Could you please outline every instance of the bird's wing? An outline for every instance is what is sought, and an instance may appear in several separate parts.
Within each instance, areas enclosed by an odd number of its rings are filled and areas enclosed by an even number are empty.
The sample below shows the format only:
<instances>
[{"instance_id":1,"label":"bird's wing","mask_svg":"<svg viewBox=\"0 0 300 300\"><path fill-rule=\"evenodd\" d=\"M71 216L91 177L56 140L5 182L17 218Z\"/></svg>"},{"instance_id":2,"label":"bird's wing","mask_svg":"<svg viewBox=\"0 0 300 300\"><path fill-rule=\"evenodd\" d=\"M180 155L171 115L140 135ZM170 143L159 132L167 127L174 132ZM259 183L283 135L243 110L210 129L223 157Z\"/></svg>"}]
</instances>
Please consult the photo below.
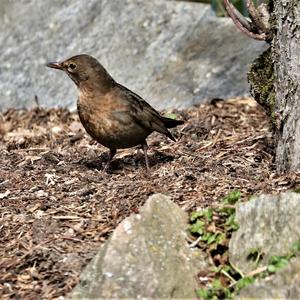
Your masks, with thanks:
<instances>
[{"instance_id":1,"label":"bird's wing","mask_svg":"<svg viewBox=\"0 0 300 300\"><path fill-rule=\"evenodd\" d=\"M160 133L164 134L170 138L170 139L175 140L165 125L162 117L154 108L138 95L126 88L127 87L120 86L124 97L128 103L130 112L132 119L146 129L150 131L156 131Z\"/></svg>"}]
</instances>

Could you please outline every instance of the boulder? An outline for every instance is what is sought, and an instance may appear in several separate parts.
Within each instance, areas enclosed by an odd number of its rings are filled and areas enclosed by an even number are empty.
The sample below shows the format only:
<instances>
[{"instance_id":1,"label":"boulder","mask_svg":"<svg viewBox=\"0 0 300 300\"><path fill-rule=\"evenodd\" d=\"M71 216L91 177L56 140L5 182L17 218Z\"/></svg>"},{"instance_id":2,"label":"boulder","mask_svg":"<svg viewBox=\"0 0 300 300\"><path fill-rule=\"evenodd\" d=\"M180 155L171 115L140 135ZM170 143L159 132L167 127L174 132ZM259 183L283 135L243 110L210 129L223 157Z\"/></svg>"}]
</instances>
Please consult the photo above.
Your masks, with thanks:
<instances>
[{"instance_id":1,"label":"boulder","mask_svg":"<svg viewBox=\"0 0 300 300\"><path fill-rule=\"evenodd\" d=\"M262 195L247 202L238 205L236 211L236 220L240 227L237 231L233 233L229 246L229 258L232 265L245 274L268 265L271 256L286 256L292 252L292 246L300 242L300 194L289 192L276 195ZM295 257L289 262L287 267L263 279L257 279L255 283L241 290L236 299L300 299L300 257ZM250 258L249 253L255 253L260 255L260 259Z\"/></svg>"},{"instance_id":2,"label":"boulder","mask_svg":"<svg viewBox=\"0 0 300 300\"><path fill-rule=\"evenodd\" d=\"M264 279L257 280L254 284L242 289L240 293L236 298L240 300L245 299L284 299L300 299L300 258L294 258L288 266L272 276Z\"/></svg>"},{"instance_id":3,"label":"boulder","mask_svg":"<svg viewBox=\"0 0 300 300\"><path fill-rule=\"evenodd\" d=\"M191 298L195 299L195 291L197 287L196 275L199 270L207 267L208 263L205 261L204 254L195 249L190 249L186 243L187 214L166 196L157 194L150 197L141 209L139 214L133 215L124 220L115 230L110 238L101 249L81 275L79 283L68 297L68 299L132 298L136 299L145 298Z\"/></svg>"},{"instance_id":4,"label":"boulder","mask_svg":"<svg viewBox=\"0 0 300 300\"><path fill-rule=\"evenodd\" d=\"M262 195L247 202L238 205L236 211L236 221L240 226L239 230L233 233L229 246L229 254L230 262L234 264L238 269L244 272L249 272L259 267L267 264L271 256L276 255L287 255L290 251L292 246L300 241L300 194L296 193L288 192L277 195ZM254 251L261 253L261 258L257 265L254 259L249 259L249 254Z\"/></svg>"},{"instance_id":5,"label":"boulder","mask_svg":"<svg viewBox=\"0 0 300 300\"><path fill-rule=\"evenodd\" d=\"M86 53L95 56L108 70L116 80L138 93L158 109L187 107L215 97L230 97L248 94L246 75L249 63L263 50L265 44L250 39L239 32L228 18L217 18L208 5L186 2L158 0L91 0L87 1L75 0L20 0L20 1L0 1L0 42L1 46L0 59L0 111L10 107L30 107L39 104L45 106L65 106L75 109L76 89L72 82L62 73L45 68L45 62L64 59L75 54Z\"/></svg>"}]
</instances>

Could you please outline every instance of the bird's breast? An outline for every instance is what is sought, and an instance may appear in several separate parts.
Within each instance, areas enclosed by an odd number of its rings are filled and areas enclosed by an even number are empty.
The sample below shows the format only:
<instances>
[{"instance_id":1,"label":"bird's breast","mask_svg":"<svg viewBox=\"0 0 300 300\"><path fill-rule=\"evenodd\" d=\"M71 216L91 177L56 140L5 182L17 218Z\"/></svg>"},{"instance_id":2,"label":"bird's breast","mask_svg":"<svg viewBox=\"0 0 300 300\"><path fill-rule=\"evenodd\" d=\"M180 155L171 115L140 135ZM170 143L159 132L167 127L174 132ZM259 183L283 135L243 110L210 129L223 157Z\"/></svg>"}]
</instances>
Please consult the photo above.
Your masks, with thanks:
<instances>
[{"instance_id":1,"label":"bird's breast","mask_svg":"<svg viewBox=\"0 0 300 300\"><path fill-rule=\"evenodd\" d=\"M111 149L128 148L141 144L151 132L145 129L132 118L130 111L128 111L128 106L104 98L97 101L87 101L87 99L79 98L77 105L79 117L81 122L89 135L91 136L101 144Z\"/></svg>"}]
</instances>

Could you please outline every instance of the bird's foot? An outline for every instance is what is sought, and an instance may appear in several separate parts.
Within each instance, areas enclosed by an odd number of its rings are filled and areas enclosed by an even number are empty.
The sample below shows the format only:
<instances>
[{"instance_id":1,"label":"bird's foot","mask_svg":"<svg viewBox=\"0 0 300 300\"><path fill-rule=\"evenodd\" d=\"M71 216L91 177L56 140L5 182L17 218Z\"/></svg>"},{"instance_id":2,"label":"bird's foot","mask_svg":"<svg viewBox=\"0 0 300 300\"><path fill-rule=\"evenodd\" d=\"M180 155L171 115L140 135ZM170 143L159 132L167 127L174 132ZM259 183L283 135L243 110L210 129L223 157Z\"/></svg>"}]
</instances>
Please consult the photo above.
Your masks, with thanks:
<instances>
[{"instance_id":1,"label":"bird's foot","mask_svg":"<svg viewBox=\"0 0 300 300\"><path fill-rule=\"evenodd\" d=\"M142 142L142 146L141 144L144 154L145 158L146 170L149 174L150 173L150 169L148 157L147 153L148 147L147 143L146 142L145 140L143 144Z\"/></svg>"},{"instance_id":2,"label":"bird's foot","mask_svg":"<svg viewBox=\"0 0 300 300\"><path fill-rule=\"evenodd\" d=\"M111 164L111 162L113 158L116 153L116 150L114 149L110 149L110 151L108 155L108 160L103 169L103 172L108 173L109 173L110 168Z\"/></svg>"}]
</instances>

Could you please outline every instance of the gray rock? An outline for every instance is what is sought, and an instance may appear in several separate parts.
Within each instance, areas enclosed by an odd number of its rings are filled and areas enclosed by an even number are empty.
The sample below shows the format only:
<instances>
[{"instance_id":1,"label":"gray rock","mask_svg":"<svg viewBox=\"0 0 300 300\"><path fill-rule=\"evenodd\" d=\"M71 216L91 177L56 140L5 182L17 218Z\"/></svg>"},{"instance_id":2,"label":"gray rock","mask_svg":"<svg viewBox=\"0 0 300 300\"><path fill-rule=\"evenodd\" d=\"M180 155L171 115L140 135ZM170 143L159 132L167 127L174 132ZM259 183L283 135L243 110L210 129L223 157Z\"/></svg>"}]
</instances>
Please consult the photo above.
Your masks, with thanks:
<instances>
[{"instance_id":1,"label":"gray rock","mask_svg":"<svg viewBox=\"0 0 300 300\"><path fill-rule=\"evenodd\" d=\"M248 86L246 79L247 66L261 51L265 44L247 38L235 28L231 20L224 18L216 18L208 5L195 3L160 0L91 0L87 1L75 0L9 0L0 2L0 42L1 46L0 59L0 110L10 107L32 107L36 96L41 105L75 107L76 91L71 81L63 74L46 68L44 64L48 61L63 59L75 54L88 53L99 59L116 80L137 92L158 109L173 107L184 108L213 97L227 97L248 94Z\"/></svg>"},{"instance_id":2,"label":"gray rock","mask_svg":"<svg viewBox=\"0 0 300 300\"><path fill-rule=\"evenodd\" d=\"M150 197L137 215L133 215L123 221L116 229L109 240L90 263L82 274L78 285L69 296L69 299L130 298L195 298L195 290L197 286L195 276L199 270L207 267L203 254L197 250L188 248L185 238L185 230L187 226L187 216L170 198L160 194L156 194Z\"/></svg>"},{"instance_id":3,"label":"gray rock","mask_svg":"<svg viewBox=\"0 0 300 300\"><path fill-rule=\"evenodd\" d=\"M274 275L267 278L259 280L253 284L243 289L240 293L236 299L294 299L300 299L300 258L294 258L288 266Z\"/></svg>"},{"instance_id":4,"label":"gray rock","mask_svg":"<svg viewBox=\"0 0 300 300\"><path fill-rule=\"evenodd\" d=\"M287 255L290 251L293 244L299 242L300 238L300 194L288 192L277 195L262 195L259 197L237 206L236 215L236 221L240 226L239 230L234 233L230 241L229 248L229 258L231 263L243 272L249 272L255 269L259 266L266 265L272 255ZM263 255L262 259L258 265L252 260L246 259L253 248L259 250Z\"/></svg>"}]
</instances>

